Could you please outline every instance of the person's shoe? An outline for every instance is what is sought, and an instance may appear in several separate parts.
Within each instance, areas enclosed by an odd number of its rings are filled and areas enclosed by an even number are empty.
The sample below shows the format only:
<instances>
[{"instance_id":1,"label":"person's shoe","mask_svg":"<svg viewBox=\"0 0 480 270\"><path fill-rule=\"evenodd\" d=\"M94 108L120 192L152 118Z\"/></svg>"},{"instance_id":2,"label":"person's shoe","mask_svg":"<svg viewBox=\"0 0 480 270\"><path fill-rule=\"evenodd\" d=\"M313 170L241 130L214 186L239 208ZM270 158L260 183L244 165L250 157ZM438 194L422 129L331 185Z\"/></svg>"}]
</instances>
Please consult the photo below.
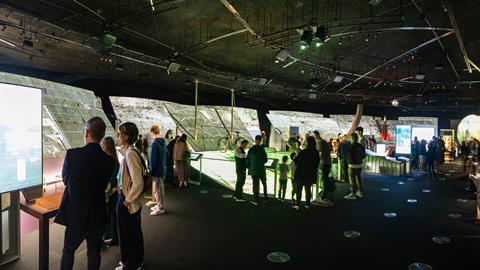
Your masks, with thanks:
<instances>
[{"instance_id":1,"label":"person's shoe","mask_svg":"<svg viewBox=\"0 0 480 270\"><path fill-rule=\"evenodd\" d=\"M155 211L155 210L159 209L159 207L157 203L156 205L150 208L151 211Z\"/></svg>"},{"instance_id":2,"label":"person's shoe","mask_svg":"<svg viewBox=\"0 0 480 270\"><path fill-rule=\"evenodd\" d=\"M238 202L246 202L246 200L241 198L235 198L235 201Z\"/></svg>"},{"instance_id":3,"label":"person's shoe","mask_svg":"<svg viewBox=\"0 0 480 270\"><path fill-rule=\"evenodd\" d=\"M321 198L318 202L319 205L323 207L330 207L335 206L335 203L327 199L323 200Z\"/></svg>"},{"instance_id":4,"label":"person's shoe","mask_svg":"<svg viewBox=\"0 0 480 270\"><path fill-rule=\"evenodd\" d=\"M346 199L349 200L353 200L357 199L356 195L353 193L351 193L343 197Z\"/></svg>"},{"instance_id":5,"label":"person's shoe","mask_svg":"<svg viewBox=\"0 0 480 270\"><path fill-rule=\"evenodd\" d=\"M299 206L295 204L296 205L292 205L292 208L298 211L299 210Z\"/></svg>"},{"instance_id":6,"label":"person's shoe","mask_svg":"<svg viewBox=\"0 0 480 270\"><path fill-rule=\"evenodd\" d=\"M363 192L359 191L357 191L356 196L356 197L363 198L364 196Z\"/></svg>"},{"instance_id":7,"label":"person's shoe","mask_svg":"<svg viewBox=\"0 0 480 270\"><path fill-rule=\"evenodd\" d=\"M162 209L158 208L154 210L149 214L152 216L163 215L165 213L165 209Z\"/></svg>"},{"instance_id":8,"label":"person's shoe","mask_svg":"<svg viewBox=\"0 0 480 270\"><path fill-rule=\"evenodd\" d=\"M149 201L145 204L147 207L151 207L156 205L158 203L153 201Z\"/></svg>"},{"instance_id":9,"label":"person's shoe","mask_svg":"<svg viewBox=\"0 0 480 270\"><path fill-rule=\"evenodd\" d=\"M256 201L250 201L250 203L256 206L257 206L260 204Z\"/></svg>"},{"instance_id":10,"label":"person's shoe","mask_svg":"<svg viewBox=\"0 0 480 270\"><path fill-rule=\"evenodd\" d=\"M119 266L114 269L116 270L123 270L124 269L123 266Z\"/></svg>"},{"instance_id":11,"label":"person's shoe","mask_svg":"<svg viewBox=\"0 0 480 270\"><path fill-rule=\"evenodd\" d=\"M307 211L310 210L311 206L307 205L304 206L304 207Z\"/></svg>"},{"instance_id":12,"label":"person's shoe","mask_svg":"<svg viewBox=\"0 0 480 270\"><path fill-rule=\"evenodd\" d=\"M265 202L265 203L270 201L270 199L269 198L265 198L264 197L263 202Z\"/></svg>"}]
</instances>

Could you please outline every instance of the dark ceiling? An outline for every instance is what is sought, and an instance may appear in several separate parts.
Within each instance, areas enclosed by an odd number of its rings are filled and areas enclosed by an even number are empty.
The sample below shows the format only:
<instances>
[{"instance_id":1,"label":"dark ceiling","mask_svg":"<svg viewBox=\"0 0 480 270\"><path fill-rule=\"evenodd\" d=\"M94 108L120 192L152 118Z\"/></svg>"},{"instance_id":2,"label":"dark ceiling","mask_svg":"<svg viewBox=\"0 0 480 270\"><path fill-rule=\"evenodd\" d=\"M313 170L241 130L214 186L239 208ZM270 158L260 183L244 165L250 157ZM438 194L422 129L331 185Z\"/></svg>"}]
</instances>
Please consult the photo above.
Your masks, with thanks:
<instances>
[{"instance_id":1,"label":"dark ceiling","mask_svg":"<svg viewBox=\"0 0 480 270\"><path fill-rule=\"evenodd\" d=\"M476 22L480 14L477 1L421 0L372 1L310 0L229 0L112 0L108 1L80 0L4 0L0 15L1 32L0 53L2 64L55 72L49 79L89 88L102 95L127 95L167 99L192 103L195 79L212 84L235 89L237 104L287 109L294 108L333 112L351 109L353 104L364 102L373 114L393 110L413 114L424 112L477 112L479 107L480 72L471 64L471 74L467 68L466 59L480 66L480 28ZM201 103L229 103L229 90L200 83ZM300 40L303 29L314 29L321 26L327 29L327 40L318 48L313 41L310 47L302 50ZM108 49L101 40L106 32L117 38L115 45ZM287 48L290 55L285 61L276 61L276 55L283 48ZM177 72L166 72L171 62L181 64ZM416 73L425 73L425 80L415 80ZM396 98L401 105L395 108L390 104ZM333 81L340 74L344 79L339 84Z\"/></svg>"}]
</instances>

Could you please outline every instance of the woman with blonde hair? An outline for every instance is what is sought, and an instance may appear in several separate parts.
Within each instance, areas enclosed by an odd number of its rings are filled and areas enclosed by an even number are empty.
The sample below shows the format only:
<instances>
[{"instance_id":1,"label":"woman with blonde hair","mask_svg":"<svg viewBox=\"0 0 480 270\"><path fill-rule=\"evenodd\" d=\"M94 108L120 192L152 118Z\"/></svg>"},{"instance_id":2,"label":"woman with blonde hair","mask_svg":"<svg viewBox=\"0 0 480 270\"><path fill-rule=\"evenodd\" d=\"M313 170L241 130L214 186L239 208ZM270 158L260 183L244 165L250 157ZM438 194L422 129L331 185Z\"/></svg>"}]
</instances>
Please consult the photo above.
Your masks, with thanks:
<instances>
[{"instance_id":1,"label":"woman with blonde hair","mask_svg":"<svg viewBox=\"0 0 480 270\"><path fill-rule=\"evenodd\" d=\"M116 206L118 199L118 181L119 163L114 139L111 137L105 137L100 144L103 151L113 158L115 162L111 177L107 186L105 193L107 205L107 217L104 238L105 243L109 245L117 245L118 243L117 223Z\"/></svg>"}]
</instances>

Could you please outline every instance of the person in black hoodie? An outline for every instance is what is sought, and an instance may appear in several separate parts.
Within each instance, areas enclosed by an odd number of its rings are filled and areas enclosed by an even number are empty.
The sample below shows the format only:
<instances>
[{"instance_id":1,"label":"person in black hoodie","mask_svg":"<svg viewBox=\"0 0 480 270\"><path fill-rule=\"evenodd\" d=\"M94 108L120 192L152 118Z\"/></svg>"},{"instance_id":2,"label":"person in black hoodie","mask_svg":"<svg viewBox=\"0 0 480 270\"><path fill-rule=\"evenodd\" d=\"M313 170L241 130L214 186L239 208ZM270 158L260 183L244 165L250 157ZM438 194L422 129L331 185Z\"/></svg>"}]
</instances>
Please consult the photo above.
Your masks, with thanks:
<instances>
[{"instance_id":1,"label":"person in black hoodie","mask_svg":"<svg viewBox=\"0 0 480 270\"><path fill-rule=\"evenodd\" d=\"M245 149L246 149L248 145L248 141L247 140L243 140L238 148L236 149L235 154L235 160L237 179L235 190L234 199L237 202L244 202L243 195L243 188L246 178L246 154Z\"/></svg>"},{"instance_id":2,"label":"person in black hoodie","mask_svg":"<svg viewBox=\"0 0 480 270\"><path fill-rule=\"evenodd\" d=\"M168 143L167 148L168 155L167 156L166 164L167 168L166 173L166 183L167 183L169 187L174 186L174 165L173 150L176 142L179 140L180 136L176 136L175 139L172 140Z\"/></svg>"},{"instance_id":3,"label":"person in black hoodie","mask_svg":"<svg viewBox=\"0 0 480 270\"><path fill-rule=\"evenodd\" d=\"M266 173L265 164L268 160L267 154L263 146L261 145L262 141L262 136L258 135L255 138L255 145L250 148L247 155L246 162L246 166L248 169L253 181L253 187L254 199L251 203L255 205L259 205L259 183L261 180L263 187L264 191L264 195L265 201L268 199L267 196Z\"/></svg>"},{"instance_id":4,"label":"person in black hoodie","mask_svg":"<svg viewBox=\"0 0 480 270\"><path fill-rule=\"evenodd\" d=\"M363 159L365 158L365 149L358 141L358 135L353 132L350 137L351 146L347 156L348 166L348 171L351 190L350 194L343 197L346 199L351 199L349 200L356 199L358 197L362 198L364 196L363 191L363 185L361 175Z\"/></svg>"},{"instance_id":5,"label":"person in black hoodie","mask_svg":"<svg viewBox=\"0 0 480 270\"><path fill-rule=\"evenodd\" d=\"M306 199L305 207L307 210L310 208L312 195L311 188L312 184L317 183L318 168L320 161L320 157L319 153L316 149L316 145L315 138L310 135L307 139L307 147L303 150L300 153L294 160L296 167L294 179L296 180L297 186L297 194L296 198L297 202L293 207L294 209L298 210L301 204L302 192L303 187L305 187Z\"/></svg>"}]
</instances>

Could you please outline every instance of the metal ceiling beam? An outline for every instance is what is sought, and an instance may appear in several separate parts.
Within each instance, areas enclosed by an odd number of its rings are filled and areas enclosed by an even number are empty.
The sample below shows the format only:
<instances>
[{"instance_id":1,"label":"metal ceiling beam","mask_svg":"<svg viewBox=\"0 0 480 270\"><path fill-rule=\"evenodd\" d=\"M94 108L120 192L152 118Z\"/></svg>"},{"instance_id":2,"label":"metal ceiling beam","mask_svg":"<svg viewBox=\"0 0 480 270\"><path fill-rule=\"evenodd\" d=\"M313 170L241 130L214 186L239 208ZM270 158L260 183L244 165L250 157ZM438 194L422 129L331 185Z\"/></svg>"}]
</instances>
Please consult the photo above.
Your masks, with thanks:
<instances>
[{"instance_id":1,"label":"metal ceiling beam","mask_svg":"<svg viewBox=\"0 0 480 270\"><path fill-rule=\"evenodd\" d=\"M338 90L337 92L340 92L344 90L350 86L363 78L388 64L399 59L412 52L432 43L440 39L448 36L454 33L455 32L451 31L422 43L419 45L395 57L370 70L359 77L350 83L349 83Z\"/></svg>"},{"instance_id":2,"label":"metal ceiling beam","mask_svg":"<svg viewBox=\"0 0 480 270\"><path fill-rule=\"evenodd\" d=\"M435 32L437 31L432 30L433 33L435 37L442 49L442 51L445 55L453 71L457 78L458 80L459 76L459 75L455 68L452 61L449 56L446 52L446 50L437 33ZM411 0L419 12L421 14L425 16L425 18L424 18L429 27L433 28L430 22L419 6L416 2L415 0Z\"/></svg>"},{"instance_id":3,"label":"metal ceiling beam","mask_svg":"<svg viewBox=\"0 0 480 270\"><path fill-rule=\"evenodd\" d=\"M253 35L259 38L261 38L260 35L258 35L242 17L238 11L227 1L229 0L220 0L220 1L244 27Z\"/></svg>"},{"instance_id":4,"label":"metal ceiling beam","mask_svg":"<svg viewBox=\"0 0 480 270\"><path fill-rule=\"evenodd\" d=\"M443 3L444 3L448 13L452 27L453 27L460 47L467 69L469 73L472 73L472 69L469 60L466 49L464 45L463 41L457 21L453 12L452 6L451 6L449 1L448 0L444 0Z\"/></svg>"}]
</instances>

